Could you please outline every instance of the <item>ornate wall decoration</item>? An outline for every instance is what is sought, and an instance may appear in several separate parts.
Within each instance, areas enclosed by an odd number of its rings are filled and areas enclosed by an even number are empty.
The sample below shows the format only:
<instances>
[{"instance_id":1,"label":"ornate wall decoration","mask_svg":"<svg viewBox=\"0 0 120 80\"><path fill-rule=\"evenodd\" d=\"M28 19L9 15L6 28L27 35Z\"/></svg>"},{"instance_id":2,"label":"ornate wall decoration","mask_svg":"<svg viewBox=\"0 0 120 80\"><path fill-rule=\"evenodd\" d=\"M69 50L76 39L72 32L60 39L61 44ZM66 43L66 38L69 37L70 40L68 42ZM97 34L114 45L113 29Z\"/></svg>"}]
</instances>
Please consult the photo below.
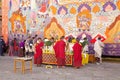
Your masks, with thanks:
<instances>
[{"instance_id":1,"label":"ornate wall decoration","mask_svg":"<svg viewBox=\"0 0 120 80\"><path fill-rule=\"evenodd\" d=\"M91 11L91 7L87 4L81 4L78 8L78 13L83 11L86 10Z\"/></svg>"},{"instance_id":2,"label":"ornate wall decoration","mask_svg":"<svg viewBox=\"0 0 120 80\"><path fill-rule=\"evenodd\" d=\"M58 23L56 18L54 16L51 20L51 22L45 27L44 32L44 37L48 38L49 39L52 37L56 38L54 39L58 39L62 36L65 36L65 32L61 25Z\"/></svg>"},{"instance_id":3,"label":"ornate wall decoration","mask_svg":"<svg viewBox=\"0 0 120 80\"><path fill-rule=\"evenodd\" d=\"M48 10L49 6L49 0L36 0L37 7L39 10L39 12L44 13Z\"/></svg>"},{"instance_id":4,"label":"ornate wall decoration","mask_svg":"<svg viewBox=\"0 0 120 80\"><path fill-rule=\"evenodd\" d=\"M10 19L9 19L11 23L12 31L12 32L19 33L26 33L26 27L25 23L26 17L23 17L23 16L20 10L18 10L14 12L13 13Z\"/></svg>"},{"instance_id":5,"label":"ornate wall decoration","mask_svg":"<svg viewBox=\"0 0 120 80\"><path fill-rule=\"evenodd\" d=\"M83 2L92 2L97 0L58 0L59 4L61 5L70 4L74 4L72 3L76 4L74 3L79 4Z\"/></svg>"},{"instance_id":6,"label":"ornate wall decoration","mask_svg":"<svg viewBox=\"0 0 120 80\"><path fill-rule=\"evenodd\" d=\"M58 14L63 15L67 14L68 12L67 8L65 6L61 6L58 10Z\"/></svg>"},{"instance_id":7,"label":"ornate wall decoration","mask_svg":"<svg viewBox=\"0 0 120 80\"><path fill-rule=\"evenodd\" d=\"M119 15L120 14L120 10L119 6L120 0L81 0L1 0L3 1L5 5L1 5L4 6L4 10L2 14L4 21L3 23L2 21L3 33L1 34L4 34L4 32L8 32L6 34L13 29L11 26L11 22L7 20L9 19L7 18L11 18L12 14L17 10L20 9L23 16L21 17L26 17L26 19L24 25L25 25L27 30L28 30L32 33L37 33L39 32L43 37L44 31L44 30L51 20L51 18L55 17L57 19L57 23L64 27L63 28L65 32L65 36L73 34L72 35L76 37L83 31L88 32L92 34L92 39L98 32L106 37L109 37L104 33L108 31L107 30L106 28L113 22L114 22L115 17ZM14 22L19 24L19 21L14 21ZM118 33L114 34L117 35L117 34ZM8 9L5 8L7 7ZM118 24L117 26L119 26ZM7 27L4 27L5 26Z\"/></svg>"},{"instance_id":8,"label":"ornate wall decoration","mask_svg":"<svg viewBox=\"0 0 120 80\"><path fill-rule=\"evenodd\" d=\"M100 7L97 5L96 4L93 8L92 12L96 13L100 11Z\"/></svg>"},{"instance_id":9,"label":"ornate wall decoration","mask_svg":"<svg viewBox=\"0 0 120 80\"><path fill-rule=\"evenodd\" d=\"M120 24L120 15L118 16L117 16L114 22L107 28L106 27L106 32L105 33L107 37L107 40L106 38L105 43L114 43L114 41L115 35L119 33L120 31L120 26L119 28Z\"/></svg>"},{"instance_id":10,"label":"ornate wall decoration","mask_svg":"<svg viewBox=\"0 0 120 80\"><path fill-rule=\"evenodd\" d=\"M90 12L87 10L85 10L79 13L78 14L76 18L77 26L79 29L84 30L89 30L90 28L91 20L92 16Z\"/></svg>"},{"instance_id":11,"label":"ornate wall decoration","mask_svg":"<svg viewBox=\"0 0 120 80\"><path fill-rule=\"evenodd\" d=\"M8 0L2 0L2 4L5 4L3 5L2 6L2 34L6 43L7 43L8 39L8 30L9 32L8 27L8 10L9 12Z\"/></svg>"},{"instance_id":12,"label":"ornate wall decoration","mask_svg":"<svg viewBox=\"0 0 120 80\"><path fill-rule=\"evenodd\" d=\"M118 8L120 11L120 0L116 2Z\"/></svg>"},{"instance_id":13,"label":"ornate wall decoration","mask_svg":"<svg viewBox=\"0 0 120 80\"><path fill-rule=\"evenodd\" d=\"M108 11L112 11L116 9L116 5L113 3L109 1L110 2L106 2L103 6L103 11L107 12Z\"/></svg>"},{"instance_id":14,"label":"ornate wall decoration","mask_svg":"<svg viewBox=\"0 0 120 80\"><path fill-rule=\"evenodd\" d=\"M76 10L73 6L70 10L71 15L72 14L76 14L77 11Z\"/></svg>"},{"instance_id":15,"label":"ornate wall decoration","mask_svg":"<svg viewBox=\"0 0 120 80\"><path fill-rule=\"evenodd\" d=\"M114 42L116 43L120 43L120 32L116 33L116 34L114 38Z\"/></svg>"},{"instance_id":16,"label":"ornate wall decoration","mask_svg":"<svg viewBox=\"0 0 120 80\"><path fill-rule=\"evenodd\" d=\"M24 11L29 10L31 9L31 3L32 1L34 5L34 2L33 0L22 0L21 5L20 3L20 8L24 10ZM33 9L34 6L32 8ZM14 5L14 4L13 3L13 5Z\"/></svg>"},{"instance_id":17,"label":"ornate wall decoration","mask_svg":"<svg viewBox=\"0 0 120 80\"><path fill-rule=\"evenodd\" d=\"M57 8L54 6L50 6L50 8L52 12L52 13L54 16L57 12Z\"/></svg>"}]
</instances>

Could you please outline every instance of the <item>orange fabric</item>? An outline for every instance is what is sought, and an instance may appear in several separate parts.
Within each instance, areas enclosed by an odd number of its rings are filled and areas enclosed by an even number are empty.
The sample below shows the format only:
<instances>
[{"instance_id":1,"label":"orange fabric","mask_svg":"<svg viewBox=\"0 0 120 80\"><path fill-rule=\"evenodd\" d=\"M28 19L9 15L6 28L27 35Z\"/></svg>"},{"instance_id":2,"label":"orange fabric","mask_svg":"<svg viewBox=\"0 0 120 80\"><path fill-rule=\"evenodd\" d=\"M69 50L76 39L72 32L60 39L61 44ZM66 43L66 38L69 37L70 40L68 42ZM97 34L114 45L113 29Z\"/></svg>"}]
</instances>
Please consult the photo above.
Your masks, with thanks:
<instances>
[{"instance_id":1,"label":"orange fabric","mask_svg":"<svg viewBox=\"0 0 120 80\"><path fill-rule=\"evenodd\" d=\"M8 2L10 1L6 0L2 0L2 4L5 4L3 5L2 6L2 34L4 38L5 43L7 43L8 39L8 11L9 7Z\"/></svg>"}]
</instances>

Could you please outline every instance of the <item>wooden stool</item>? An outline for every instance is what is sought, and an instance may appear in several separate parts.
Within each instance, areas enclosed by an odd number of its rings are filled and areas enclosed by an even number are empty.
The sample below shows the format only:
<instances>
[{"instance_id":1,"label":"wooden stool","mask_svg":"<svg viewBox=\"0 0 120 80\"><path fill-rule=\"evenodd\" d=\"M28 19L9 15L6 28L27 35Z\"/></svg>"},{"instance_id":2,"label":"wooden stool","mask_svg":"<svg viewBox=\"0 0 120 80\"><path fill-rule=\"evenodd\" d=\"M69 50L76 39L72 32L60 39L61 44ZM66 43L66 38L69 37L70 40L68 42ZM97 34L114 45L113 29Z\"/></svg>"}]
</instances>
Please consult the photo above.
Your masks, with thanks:
<instances>
[{"instance_id":1,"label":"wooden stool","mask_svg":"<svg viewBox=\"0 0 120 80\"><path fill-rule=\"evenodd\" d=\"M22 69L22 72L24 75L25 71L26 70L30 70L32 73L32 57L26 57L28 58L22 57L17 57L19 58L14 58L14 71L15 73L17 69ZM25 62L30 62L30 68L29 69L25 69ZM17 62L21 62L22 64L22 68L17 68L16 66Z\"/></svg>"}]
</instances>

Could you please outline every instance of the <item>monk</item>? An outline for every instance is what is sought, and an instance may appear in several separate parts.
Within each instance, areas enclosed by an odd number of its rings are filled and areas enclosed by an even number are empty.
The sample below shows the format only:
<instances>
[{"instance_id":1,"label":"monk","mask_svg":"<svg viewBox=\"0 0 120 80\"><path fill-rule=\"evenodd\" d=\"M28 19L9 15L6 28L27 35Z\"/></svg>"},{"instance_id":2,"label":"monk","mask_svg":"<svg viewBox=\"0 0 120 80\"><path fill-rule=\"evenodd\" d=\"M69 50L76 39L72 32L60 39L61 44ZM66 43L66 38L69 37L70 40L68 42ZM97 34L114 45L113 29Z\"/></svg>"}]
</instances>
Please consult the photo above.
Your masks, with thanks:
<instances>
[{"instance_id":1,"label":"monk","mask_svg":"<svg viewBox=\"0 0 120 80\"><path fill-rule=\"evenodd\" d=\"M65 50L66 44L63 39L64 39L64 37L63 35L60 39L60 41L57 41L53 48L54 48L55 53L57 61L57 68L62 67L60 66L64 67L65 65Z\"/></svg>"},{"instance_id":2,"label":"monk","mask_svg":"<svg viewBox=\"0 0 120 80\"><path fill-rule=\"evenodd\" d=\"M43 43L41 38L38 38L37 42L35 46L35 50L34 59L34 64L38 64L37 65L38 68L42 63L42 49L44 45L44 43Z\"/></svg>"},{"instance_id":3,"label":"monk","mask_svg":"<svg viewBox=\"0 0 120 80\"><path fill-rule=\"evenodd\" d=\"M76 39L76 42L73 47L73 53L74 51L73 60L73 66L76 68L80 68L82 65L82 45L79 44L79 39Z\"/></svg>"},{"instance_id":4,"label":"monk","mask_svg":"<svg viewBox=\"0 0 120 80\"><path fill-rule=\"evenodd\" d=\"M18 39L14 38L14 43L13 41L14 45L13 47L14 49L14 55L17 56L18 56L18 49L19 49L17 40Z\"/></svg>"}]
</instances>

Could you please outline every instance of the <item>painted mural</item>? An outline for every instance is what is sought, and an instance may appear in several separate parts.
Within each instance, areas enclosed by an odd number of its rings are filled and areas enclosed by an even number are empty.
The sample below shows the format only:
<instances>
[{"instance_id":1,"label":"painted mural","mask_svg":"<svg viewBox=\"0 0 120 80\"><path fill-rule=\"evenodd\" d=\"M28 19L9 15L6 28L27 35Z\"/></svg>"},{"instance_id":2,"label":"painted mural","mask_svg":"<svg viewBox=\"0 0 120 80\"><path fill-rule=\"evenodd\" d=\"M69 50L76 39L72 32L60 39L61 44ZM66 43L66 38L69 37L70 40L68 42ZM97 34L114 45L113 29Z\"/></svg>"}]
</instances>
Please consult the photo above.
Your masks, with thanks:
<instances>
[{"instance_id":1,"label":"painted mural","mask_svg":"<svg viewBox=\"0 0 120 80\"><path fill-rule=\"evenodd\" d=\"M120 43L120 37L119 39L120 33L120 28L119 30L120 22L119 18L120 12L120 0L73 0L75 1L71 0L9 0L9 7L8 16L9 20L8 25L8 30L14 32L12 33L26 34L28 30L31 33L38 34L41 36L48 36L51 34L47 34L45 30L46 30L48 26L53 20L54 17L55 19L55 21L53 25L52 23L52 28L57 28L56 26L59 24L61 26L62 30L62 32L58 34L67 36L71 35L75 37L80 37L82 38L86 36L86 37L90 37L90 41L93 42L98 36L102 36L105 43ZM113 33L115 33L111 36L109 35ZM47 32L52 33L50 30ZM117 19L118 21L115 20ZM57 21L57 25L56 23Z\"/></svg>"}]
</instances>

